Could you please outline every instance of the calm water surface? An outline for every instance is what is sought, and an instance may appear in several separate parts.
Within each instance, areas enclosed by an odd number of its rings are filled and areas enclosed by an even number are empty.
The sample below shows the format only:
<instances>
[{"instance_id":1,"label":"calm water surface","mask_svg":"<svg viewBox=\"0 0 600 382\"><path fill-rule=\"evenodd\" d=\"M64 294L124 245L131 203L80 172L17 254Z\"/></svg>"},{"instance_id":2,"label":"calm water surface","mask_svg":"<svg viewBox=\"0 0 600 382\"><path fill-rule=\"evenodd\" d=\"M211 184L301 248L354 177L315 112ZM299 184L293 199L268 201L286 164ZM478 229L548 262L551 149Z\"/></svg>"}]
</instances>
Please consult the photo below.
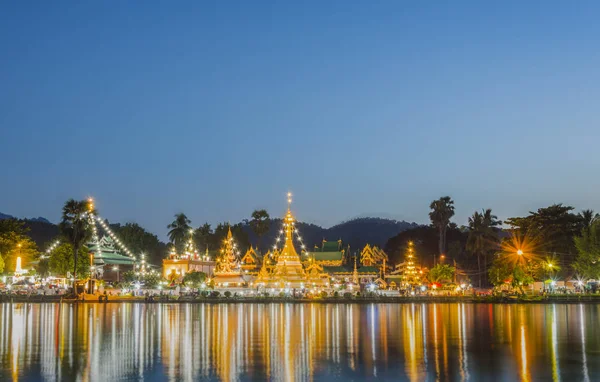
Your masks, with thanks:
<instances>
[{"instance_id":1,"label":"calm water surface","mask_svg":"<svg viewBox=\"0 0 600 382\"><path fill-rule=\"evenodd\" d=\"M150 380L366 380L517 381L557 380L572 381L600 381L600 305L378 304L79 304L17 304L0 304L0 381L77 380L87 381Z\"/></svg>"}]
</instances>

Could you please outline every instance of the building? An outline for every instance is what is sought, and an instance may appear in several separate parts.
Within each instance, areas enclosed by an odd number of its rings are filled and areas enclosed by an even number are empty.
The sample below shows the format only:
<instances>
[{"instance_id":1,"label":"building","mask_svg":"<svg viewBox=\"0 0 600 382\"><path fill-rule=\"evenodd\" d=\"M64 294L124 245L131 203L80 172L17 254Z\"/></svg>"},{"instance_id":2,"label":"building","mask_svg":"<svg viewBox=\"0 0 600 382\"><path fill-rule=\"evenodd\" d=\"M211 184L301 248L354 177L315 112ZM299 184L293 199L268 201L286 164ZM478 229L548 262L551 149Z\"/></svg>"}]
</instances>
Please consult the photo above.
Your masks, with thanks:
<instances>
[{"instance_id":1,"label":"building","mask_svg":"<svg viewBox=\"0 0 600 382\"><path fill-rule=\"evenodd\" d=\"M87 244L89 250L91 263L93 268L94 276L97 279L102 279L107 281L118 282L120 281L120 275L124 272L133 270L135 265L135 260L131 257L124 255L116 249L114 241L111 237L106 235L96 242L91 242Z\"/></svg>"},{"instance_id":2,"label":"building","mask_svg":"<svg viewBox=\"0 0 600 382\"><path fill-rule=\"evenodd\" d=\"M281 232L284 236L284 240L283 247L279 249L276 244L273 251L265 256L263 260L262 266L256 278L255 283L262 287L302 289L311 285L318 286L328 286L327 275L322 273L320 265L312 263L312 268L309 263L306 270L296 250L293 241L293 235L298 233L295 227L295 219L291 212L291 194L288 194L288 208L285 216L283 220L283 228ZM304 248L303 243L300 247ZM279 242L280 238L276 240Z\"/></svg>"},{"instance_id":3,"label":"building","mask_svg":"<svg viewBox=\"0 0 600 382\"><path fill-rule=\"evenodd\" d=\"M168 280L173 280L180 281L186 273L193 272L202 272L208 275L212 275L216 266L216 262L214 260L214 255L209 254L208 249L203 255L199 255L196 251L187 253L182 255L178 255L174 251L170 253L168 258L163 260L163 277Z\"/></svg>"},{"instance_id":4,"label":"building","mask_svg":"<svg viewBox=\"0 0 600 382\"><path fill-rule=\"evenodd\" d=\"M314 250L308 254L310 258L306 261L312 260L321 266L340 266L344 263L345 259L345 249L342 248L342 240L334 241L329 241L323 240L321 246L315 246Z\"/></svg>"},{"instance_id":5,"label":"building","mask_svg":"<svg viewBox=\"0 0 600 382\"><path fill-rule=\"evenodd\" d=\"M232 236L231 229L229 228L227 236L224 241L220 256L218 260L217 266L214 271L214 280L215 286L222 287L240 287L245 285L246 281L243 276L242 269L238 260L238 252Z\"/></svg>"}]
</instances>

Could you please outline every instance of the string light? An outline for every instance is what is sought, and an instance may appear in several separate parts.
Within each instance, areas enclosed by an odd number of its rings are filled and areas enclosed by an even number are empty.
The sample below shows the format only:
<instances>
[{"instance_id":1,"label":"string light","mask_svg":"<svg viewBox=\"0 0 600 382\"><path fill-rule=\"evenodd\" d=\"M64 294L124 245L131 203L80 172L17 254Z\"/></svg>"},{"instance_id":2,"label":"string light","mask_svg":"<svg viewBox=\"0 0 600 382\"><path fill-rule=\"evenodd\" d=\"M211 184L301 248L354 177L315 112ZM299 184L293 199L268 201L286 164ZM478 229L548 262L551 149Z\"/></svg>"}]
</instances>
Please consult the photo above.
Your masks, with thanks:
<instances>
[{"instance_id":1,"label":"string light","mask_svg":"<svg viewBox=\"0 0 600 382\"><path fill-rule=\"evenodd\" d=\"M293 228L291 230L300 244L300 246L304 255L308 255L308 251L306 251L306 247L301 238L299 231L296 227L296 223L297 222L293 221L290 223ZM282 239L282 237L285 232L285 228L289 227L287 222L286 224L285 219L282 225L284 229L279 230L279 234L276 238L276 244L272 247L276 252L278 249L277 243L279 243ZM292 200L292 196L291 192L287 193L288 208L289 210Z\"/></svg>"},{"instance_id":2,"label":"string light","mask_svg":"<svg viewBox=\"0 0 600 382\"><path fill-rule=\"evenodd\" d=\"M50 257L51 253L55 250L60 243L60 242L61 241L57 240L45 251L45 255L40 256L41 259L46 259L44 258Z\"/></svg>"}]
</instances>

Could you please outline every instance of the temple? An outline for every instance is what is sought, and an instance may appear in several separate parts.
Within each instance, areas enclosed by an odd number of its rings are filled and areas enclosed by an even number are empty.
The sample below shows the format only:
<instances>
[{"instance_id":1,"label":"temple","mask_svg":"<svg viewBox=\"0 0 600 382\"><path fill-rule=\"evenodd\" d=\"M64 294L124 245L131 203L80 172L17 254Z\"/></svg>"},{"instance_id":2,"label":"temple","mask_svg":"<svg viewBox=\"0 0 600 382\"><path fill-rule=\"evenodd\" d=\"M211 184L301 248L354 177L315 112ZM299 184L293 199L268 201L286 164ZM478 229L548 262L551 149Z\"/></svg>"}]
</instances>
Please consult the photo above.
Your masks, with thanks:
<instances>
[{"instance_id":1,"label":"temple","mask_svg":"<svg viewBox=\"0 0 600 382\"><path fill-rule=\"evenodd\" d=\"M238 261L238 256L236 246L234 242L230 226L228 232L228 233L221 250L221 255L218 261L217 267L214 271L214 280L215 286L224 287L242 287L246 282L243 276L241 267Z\"/></svg>"},{"instance_id":2,"label":"temple","mask_svg":"<svg viewBox=\"0 0 600 382\"><path fill-rule=\"evenodd\" d=\"M215 258L214 254L209 254L208 247L203 254L199 254L198 251L191 247L194 244L190 241L186 247L186 251L181 255L177 254L173 248L168 258L163 260L163 277L168 280L173 281L181 281L185 274L191 272L202 272L208 275L212 274L216 266Z\"/></svg>"},{"instance_id":3,"label":"temple","mask_svg":"<svg viewBox=\"0 0 600 382\"><path fill-rule=\"evenodd\" d=\"M297 232L295 219L291 211L291 194L288 192L288 208L285 216L283 220L283 230L281 231L285 236L285 240L283 246L279 251L276 245L273 251L266 255L261 268L256 278L256 282L259 286L275 288L285 288L302 289L310 285L317 286L328 285L328 280L327 275L322 272L322 267L313 261L312 266L310 264L305 268L295 248L293 241L293 236Z\"/></svg>"},{"instance_id":4,"label":"temple","mask_svg":"<svg viewBox=\"0 0 600 382\"><path fill-rule=\"evenodd\" d=\"M334 242L325 240L323 240L320 247L319 246L315 246L313 251L309 254L310 258L322 266L341 266L345 260L345 249L342 248L342 241L340 240Z\"/></svg>"},{"instance_id":5,"label":"temple","mask_svg":"<svg viewBox=\"0 0 600 382\"><path fill-rule=\"evenodd\" d=\"M119 281L119 274L134 269L135 264L135 260L131 257L124 255L116 249L114 239L106 235L96 242L91 242L87 244L89 250L91 262L95 273L95 277L109 281Z\"/></svg>"}]
</instances>

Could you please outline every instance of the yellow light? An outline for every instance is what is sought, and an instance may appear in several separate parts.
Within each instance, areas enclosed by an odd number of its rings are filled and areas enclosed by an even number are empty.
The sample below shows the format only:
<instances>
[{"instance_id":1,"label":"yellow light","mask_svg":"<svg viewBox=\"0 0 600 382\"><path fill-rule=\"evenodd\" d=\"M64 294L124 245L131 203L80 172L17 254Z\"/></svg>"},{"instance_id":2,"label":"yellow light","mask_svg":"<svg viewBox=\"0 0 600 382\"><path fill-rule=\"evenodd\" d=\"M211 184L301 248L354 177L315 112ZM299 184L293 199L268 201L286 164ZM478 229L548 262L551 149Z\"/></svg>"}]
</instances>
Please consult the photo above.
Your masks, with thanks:
<instances>
[{"instance_id":1,"label":"yellow light","mask_svg":"<svg viewBox=\"0 0 600 382\"><path fill-rule=\"evenodd\" d=\"M518 255L521 256L523 255L523 251L520 249L518 249L517 252Z\"/></svg>"}]
</instances>

